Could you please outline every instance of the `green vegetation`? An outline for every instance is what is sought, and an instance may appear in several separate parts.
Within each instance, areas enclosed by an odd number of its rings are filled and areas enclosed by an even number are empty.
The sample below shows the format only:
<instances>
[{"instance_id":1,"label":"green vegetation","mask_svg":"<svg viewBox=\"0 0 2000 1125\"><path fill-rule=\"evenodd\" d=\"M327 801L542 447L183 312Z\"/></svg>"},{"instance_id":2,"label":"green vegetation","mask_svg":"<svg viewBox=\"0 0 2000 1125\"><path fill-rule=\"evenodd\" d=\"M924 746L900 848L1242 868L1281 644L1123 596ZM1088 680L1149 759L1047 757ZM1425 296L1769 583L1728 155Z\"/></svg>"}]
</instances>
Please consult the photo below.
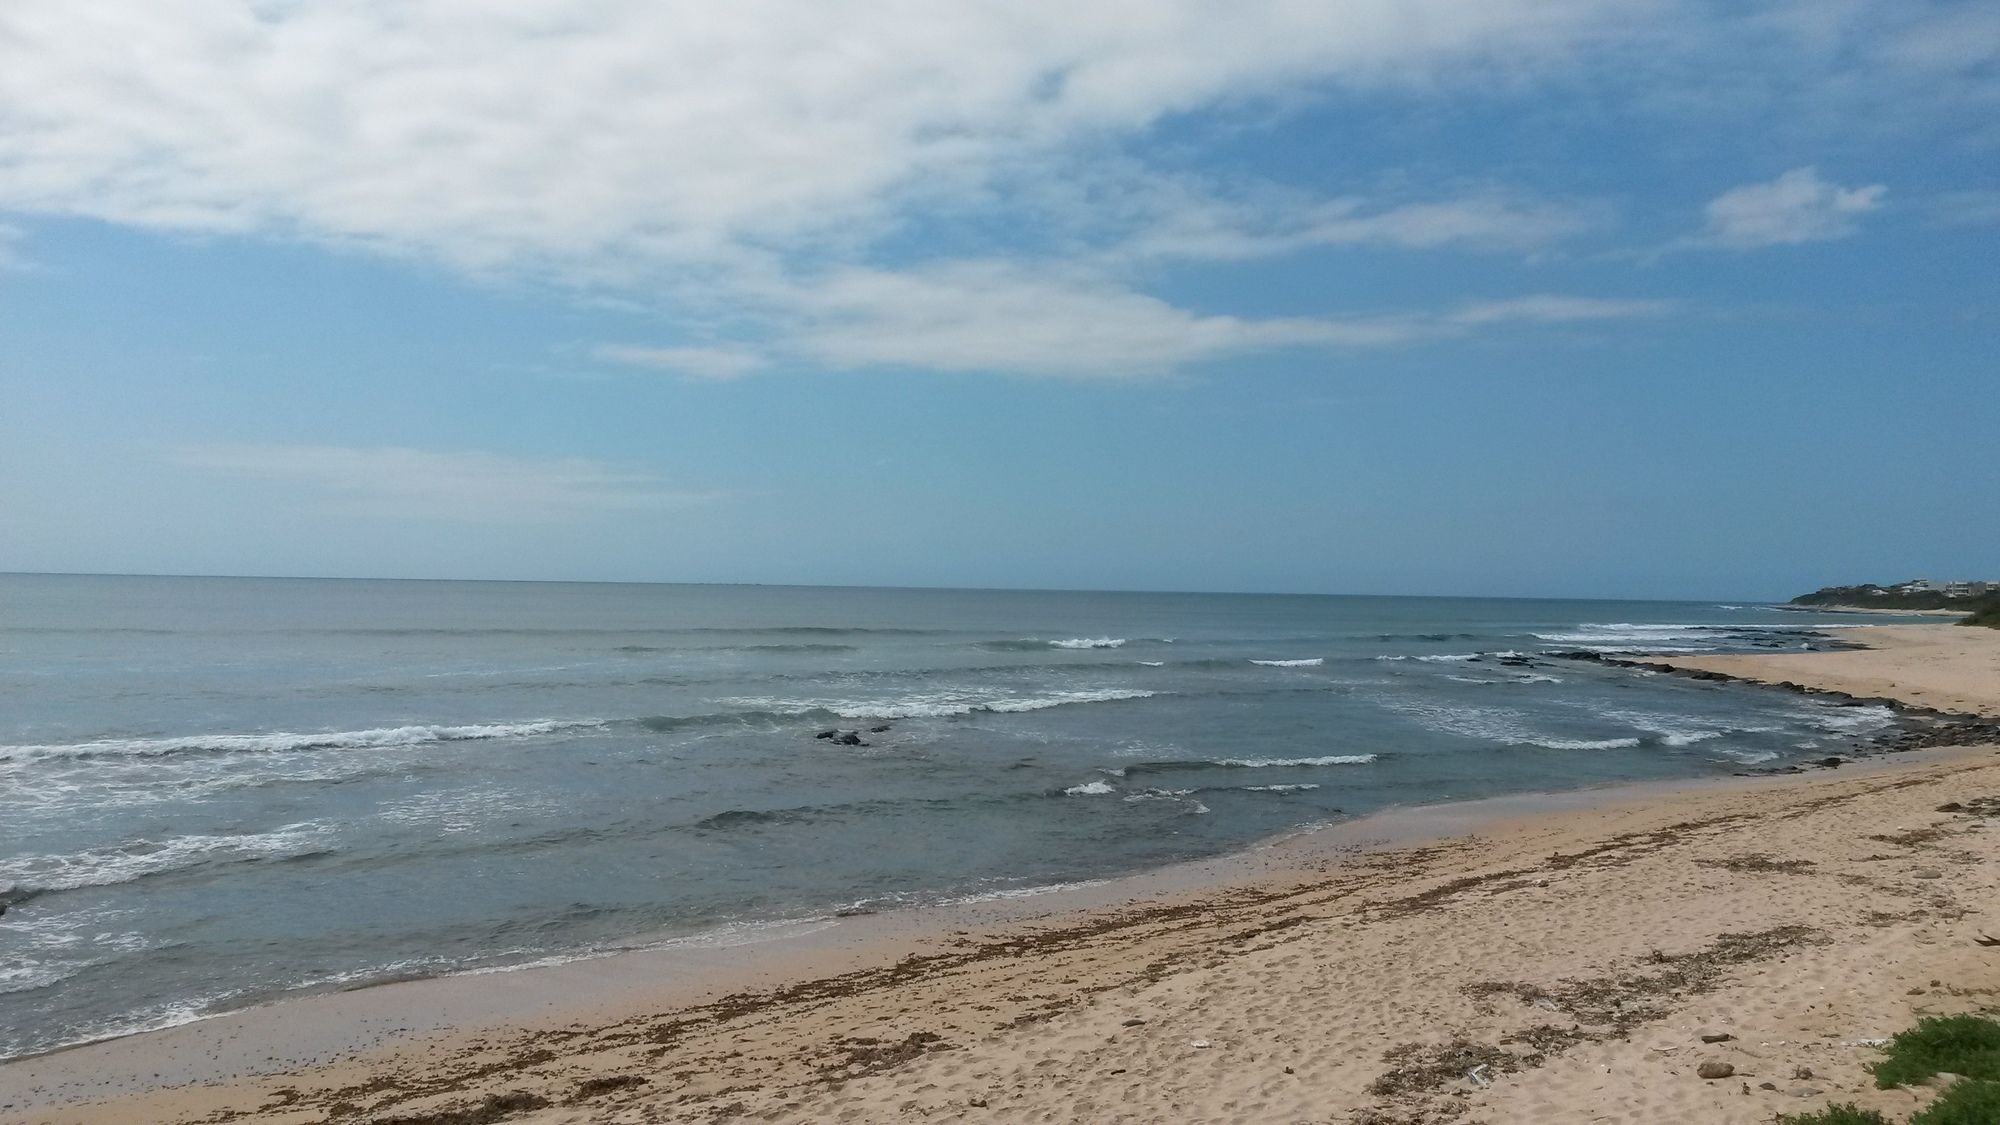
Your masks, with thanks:
<instances>
[{"instance_id":1,"label":"green vegetation","mask_svg":"<svg viewBox=\"0 0 2000 1125\"><path fill-rule=\"evenodd\" d=\"M2000 1120L2000 1082L1967 1080L1956 1083L1939 1099L1911 1118L1910 1125L1993 1125Z\"/></svg>"},{"instance_id":2,"label":"green vegetation","mask_svg":"<svg viewBox=\"0 0 2000 1125\"><path fill-rule=\"evenodd\" d=\"M1958 623L1962 625L2000 628L2000 600L1989 600L1969 616Z\"/></svg>"},{"instance_id":3,"label":"green vegetation","mask_svg":"<svg viewBox=\"0 0 2000 1125\"><path fill-rule=\"evenodd\" d=\"M1788 1115L1779 1118L1780 1125L1890 1125L1878 1111L1861 1109L1851 1103L1842 1105L1834 1105L1815 1113Z\"/></svg>"},{"instance_id":4,"label":"green vegetation","mask_svg":"<svg viewBox=\"0 0 2000 1125\"><path fill-rule=\"evenodd\" d=\"M1963 610L1969 612L2000 607L2000 594L1990 593L1974 597L1947 595L1943 590L1907 591L1871 583L1857 585L1827 587L1793 598L1788 604L1799 606L1824 606L1916 610L1944 609Z\"/></svg>"},{"instance_id":5,"label":"green vegetation","mask_svg":"<svg viewBox=\"0 0 2000 1125\"><path fill-rule=\"evenodd\" d=\"M2000 1125L2000 1022L1980 1016L1925 1017L1913 1028L1899 1034L1885 1047L1886 1057L1873 1067L1878 1088L1919 1084L1941 1073L1962 1076L1936 1100L1909 1119L1908 1125ZM1819 1112L1780 1116L1778 1125L1891 1125L1881 1113L1850 1104L1831 1106Z\"/></svg>"},{"instance_id":6,"label":"green vegetation","mask_svg":"<svg viewBox=\"0 0 2000 1125\"><path fill-rule=\"evenodd\" d=\"M1947 1017L1925 1017L1914 1028L1897 1034L1886 1049L1888 1056L1874 1067L1877 1086L1885 1089L1900 1085L1917 1084L1940 1073L1958 1074L1970 1079L2000 1080L2000 1022L1970 1014Z\"/></svg>"}]
</instances>

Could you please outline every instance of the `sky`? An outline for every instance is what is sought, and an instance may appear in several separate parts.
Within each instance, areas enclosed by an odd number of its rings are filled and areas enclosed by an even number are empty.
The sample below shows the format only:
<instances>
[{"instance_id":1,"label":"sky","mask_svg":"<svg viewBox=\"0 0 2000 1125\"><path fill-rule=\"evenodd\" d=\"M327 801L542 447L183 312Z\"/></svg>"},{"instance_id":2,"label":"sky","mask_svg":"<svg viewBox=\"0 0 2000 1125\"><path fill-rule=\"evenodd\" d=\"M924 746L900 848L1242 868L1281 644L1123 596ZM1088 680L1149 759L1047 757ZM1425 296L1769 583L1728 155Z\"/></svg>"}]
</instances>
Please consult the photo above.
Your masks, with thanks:
<instances>
[{"instance_id":1,"label":"sky","mask_svg":"<svg viewBox=\"0 0 2000 1125\"><path fill-rule=\"evenodd\" d=\"M939 4L889 0L70 0L0 6L0 570L1561 596L1775 598L1830 583L2000 575L2000 8L1988 2L1597 0L1017 0Z\"/></svg>"}]
</instances>

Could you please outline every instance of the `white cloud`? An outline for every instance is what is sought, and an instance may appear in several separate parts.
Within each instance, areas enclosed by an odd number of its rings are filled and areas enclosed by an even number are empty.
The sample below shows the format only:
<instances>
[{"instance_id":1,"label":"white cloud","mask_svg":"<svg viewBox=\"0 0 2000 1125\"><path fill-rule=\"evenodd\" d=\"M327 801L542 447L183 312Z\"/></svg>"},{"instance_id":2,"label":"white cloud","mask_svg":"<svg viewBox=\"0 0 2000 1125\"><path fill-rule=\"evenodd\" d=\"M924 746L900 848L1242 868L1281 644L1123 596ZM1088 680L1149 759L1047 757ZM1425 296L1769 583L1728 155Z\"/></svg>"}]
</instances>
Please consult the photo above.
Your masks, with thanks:
<instances>
[{"instance_id":1,"label":"white cloud","mask_svg":"<svg viewBox=\"0 0 2000 1125\"><path fill-rule=\"evenodd\" d=\"M1028 375L1130 377L1161 374L1190 363L1238 354L1327 342L1335 329L1310 317L1254 320L1194 313L1115 283L1091 276L1048 276L994 261L909 272L849 269L801 292L802 324L795 345L818 360L837 367L896 366L948 371L998 371Z\"/></svg>"},{"instance_id":2,"label":"white cloud","mask_svg":"<svg viewBox=\"0 0 2000 1125\"><path fill-rule=\"evenodd\" d=\"M1635 0L1249 0L1228 6L1200 0L1081 6L1061 0L920 4L902 0L750 0L704 5L637 0L74 0L0 6L0 213L81 216L148 228L302 239L443 263L463 271L543 277L651 299L739 327L759 343L664 347L606 343L597 358L712 380L756 372L773 349L839 366L882 364L1068 375L1149 373L1248 350L1398 339L1409 331L1397 321L1233 317L1180 308L1139 291L1135 269L1158 260L1247 258L1342 246L1522 251L1541 248L1601 222L1594 208L1484 189L1460 197L1420 190L1386 201L1327 199L1260 184L1224 194L1142 165L1125 143L1175 114L1336 89L1420 91L1445 84L1535 80L1635 18ZM883 236L929 221L990 232L952 251L967 260L888 267L878 253ZM1026 185L1105 184L1112 189L1065 219L1062 201ZM1077 240L1028 249L990 231L1035 232L1075 220ZM1036 329L1006 322L1005 309L1031 315Z\"/></svg>"},{"instance_id":3,"label":"white cloud","mask_svg":"<svg viewBox=\"0 0 2000 1125\"><path fill-rule=\"evenodd\" d=\"M1593 298L1551 294L1535 294L1515 298L1471 303L1442 318L1443 323L1469 327L1475 327L1513 322L1558 323L1660 316L1672 310L1672 303L1658 300Z\"/></svg>"},{"instance_id":4,"label":"white cloud","mask_svg":"<svg viewBox=\"0 0 2000 1125\"><path fill-rule=\"evenodd\" d=\"M618 470L599 461L573 458L528 458L480 452L443 452L391 447L375 448L294 445L222 444L182 448L171 457L178 464L238 478L306 489L333 510L352 515L484 523L545 523L605 514L675 508L712 499L712 494L674 490L650 474Z\"/></svg>"},{"instance_id":5,"label":"white cloud","mask_svg":"<svg viewBox=\"0 0 2000 1125\"><path fill-rule=\"evenodd\" d=\"M1324 202L1286 197L1231 202L1184 191L1159 214L1113 252L1120 257L1241 260L1293 253L1317 247L1371 246L1418 250L1449 248L1482 251L1525 251L1541 248L1603 225L1609 217L1601 206L1513 198L1496 191L1459 198L1380 207L1355 197Z\"/></svg>"},{"instance_id":6,"label":"white cloud","mask_svg":"<svg viewBox=\"0 0 2000 1125\"><path fill-rule=\"evenodd\" d=\"M769 364L763 355L747 347L729 346L674 346L654 347L619 344L605 344L595 347L592 353L596 358L614 363L664 371L690 378L709 380L728 380L742 377L763 369Z\"/></svg>"},{"instance_id":7,"label":"white cloud","mask_svg":"<svg viewBox=\"0 0 2000 1125\"><path fill-rule=\"evenodd\" d=\"M929 5L896 0L739 0L726 4L558 0L244 3L239 0L70 0L0 8L0 208L176 229L277 232L433 256L473 269L553 266L591 274L724 257L752 242L852 238L911 198L971 190L996 170L1227 98L1254 97L1312 81L1374 86L1420 84L1445 71L1519 71L1561 57L1609 15L1631 7L1611 0L1347 0L1343 3L1177 0L1094 6L1048 0Z\"/></svg>"},{"instance_id":8,"label":"white cloud","mask_svg":"<svg viewBox=\"0 0 2000 1125\"><path fill-rule=\"evenodd\" d=\"M1888 188L1879 184L1850 188L1822 180L1814 167L1801 167L1784 173L1772 181L1736 187L1715 198L1705 207L1706 227L1690 244L1731 249L1747 249L1841 239L1858 231L1858 217L1880 207Z\"/></svg>"},{"instance_id":9,"label":"white cloud","mask_svg":"<svg viewBox=\"0 0 2000 1125\"><path fill-rule=\"evenodd\" d=\"M947 372L988 372L1046 377L1130 379L1154 377L1208 361L1294 348L1340 349L1383 347L1449 337L1512 323L1548 324L1660 315L1671 308L1666 302L1541 294L1466 305L1443 313L1396 312L1365 316L1245 317L1196 313L1150 296L1096 271L1036 269L1002 261L960 262L908 272L846 269L790 292L784 349L833 368L888 367Z\"/></svg>"}]
</instances>

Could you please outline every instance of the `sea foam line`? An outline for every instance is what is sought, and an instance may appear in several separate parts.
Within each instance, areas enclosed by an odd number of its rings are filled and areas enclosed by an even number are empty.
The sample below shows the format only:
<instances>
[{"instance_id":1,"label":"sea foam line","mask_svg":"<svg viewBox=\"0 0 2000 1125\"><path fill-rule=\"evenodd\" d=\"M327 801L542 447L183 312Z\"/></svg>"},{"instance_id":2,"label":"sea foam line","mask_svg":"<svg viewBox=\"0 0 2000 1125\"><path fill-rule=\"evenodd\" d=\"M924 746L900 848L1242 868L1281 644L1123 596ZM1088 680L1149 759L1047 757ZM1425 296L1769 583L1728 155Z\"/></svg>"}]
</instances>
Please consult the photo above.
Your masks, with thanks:
<instances>
[{"instance_id":1,"label":"sea foam line","mask_svg":"<svg viewBox=\"0 0 2000 1125\"><path fill-rule=\"evenodd\" d=\"M1250 664L1268 667L1314 667L1323 665L1325 658L1313 658L1287 659L1250 659Z\"/></svg>"},{"instance_id":2,"label":"sea foam line","mask_svg":"<svg viewBox=\"0 0 2000 1125\"><path fill-rule=\"evenodd\" d=\"M1072 705L1145 699L1160 694L1154 691L1139 689L1088 689L1050 692L1042 695L1005 697L976 696L965 693L939 693L882 700L783 700L756 698L729 699L718 701L733 706L761 708L780 713L809 714L818 710L846 719L897 719L954 717L979 713L1022 713Z\"/></svg>"},{"instance_id":3,"label":"sea foam line","mask_svg":"<svg viewBox=\"0 0 2000 1125\"><path fill-rule=\"evenodd\" d=\"M1379 756L1372 753L1365 754L1339 755L1293 758L1236 758L1211 760L1212 765L1243 768L1285 767L1316 767L1369 764L1375 762Z\"/></svg>"},{"instance_id":4,"label":"sea foam line","mask_svg":"<svg viewBox=\"0 0 2000 1125\"><path fill-rule=\"evenodd\" d=\"M60 855L24 856L0 862L0 902L17 902L48 893L132 882L152 876L195 867L218 860L227 862L299 857L328 850L330 834L326 826L315 822L301 822L263 833L232 835L191 835L170 838L162 842L140 841Z\"/></svg>"},{"instance_id":5,"label":"sea foam line","mask_svg":"<svg viewBox=\"0 0 2000 1125\"><path fill-rule=\"evenodd\" d=\"M267 753L332 749L369 749L420 745L431 743L533 736L602 726L601 721L540 721L462 725L418 725L349 731L308 733L276 732L257 734L207 734L186 736L95 740L81 743L9 745L0 746L0 762L54 758L151 757L183 753Z\"/></svg>"}]
</instances>

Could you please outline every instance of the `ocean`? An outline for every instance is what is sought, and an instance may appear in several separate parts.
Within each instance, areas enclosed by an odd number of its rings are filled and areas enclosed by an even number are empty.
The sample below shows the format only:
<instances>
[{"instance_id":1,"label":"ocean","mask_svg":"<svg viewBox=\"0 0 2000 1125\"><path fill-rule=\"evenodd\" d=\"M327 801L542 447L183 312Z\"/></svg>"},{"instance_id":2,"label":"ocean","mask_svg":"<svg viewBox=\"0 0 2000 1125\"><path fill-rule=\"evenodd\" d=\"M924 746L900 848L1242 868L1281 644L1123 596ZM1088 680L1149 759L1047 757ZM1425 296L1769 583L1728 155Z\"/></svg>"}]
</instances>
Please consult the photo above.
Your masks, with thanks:
<instances>
[{"instance_id":1,"label":"ocean","mask_svg":"<svg viewBox=\"0 0 2000 1125\"><path fill-rule=\"evenodd\" d=\"M788 919L1018 893L1228 851L1278 833L1399 805L1778 766L1850 750L1901 721L1890 710L1553 658L1550 653L1828 648L1866 623L1751 604L898 589L0 575L0 1058L177 1022L286 995L419 975L503 969Z\"/></svg>"}]
</instances>

